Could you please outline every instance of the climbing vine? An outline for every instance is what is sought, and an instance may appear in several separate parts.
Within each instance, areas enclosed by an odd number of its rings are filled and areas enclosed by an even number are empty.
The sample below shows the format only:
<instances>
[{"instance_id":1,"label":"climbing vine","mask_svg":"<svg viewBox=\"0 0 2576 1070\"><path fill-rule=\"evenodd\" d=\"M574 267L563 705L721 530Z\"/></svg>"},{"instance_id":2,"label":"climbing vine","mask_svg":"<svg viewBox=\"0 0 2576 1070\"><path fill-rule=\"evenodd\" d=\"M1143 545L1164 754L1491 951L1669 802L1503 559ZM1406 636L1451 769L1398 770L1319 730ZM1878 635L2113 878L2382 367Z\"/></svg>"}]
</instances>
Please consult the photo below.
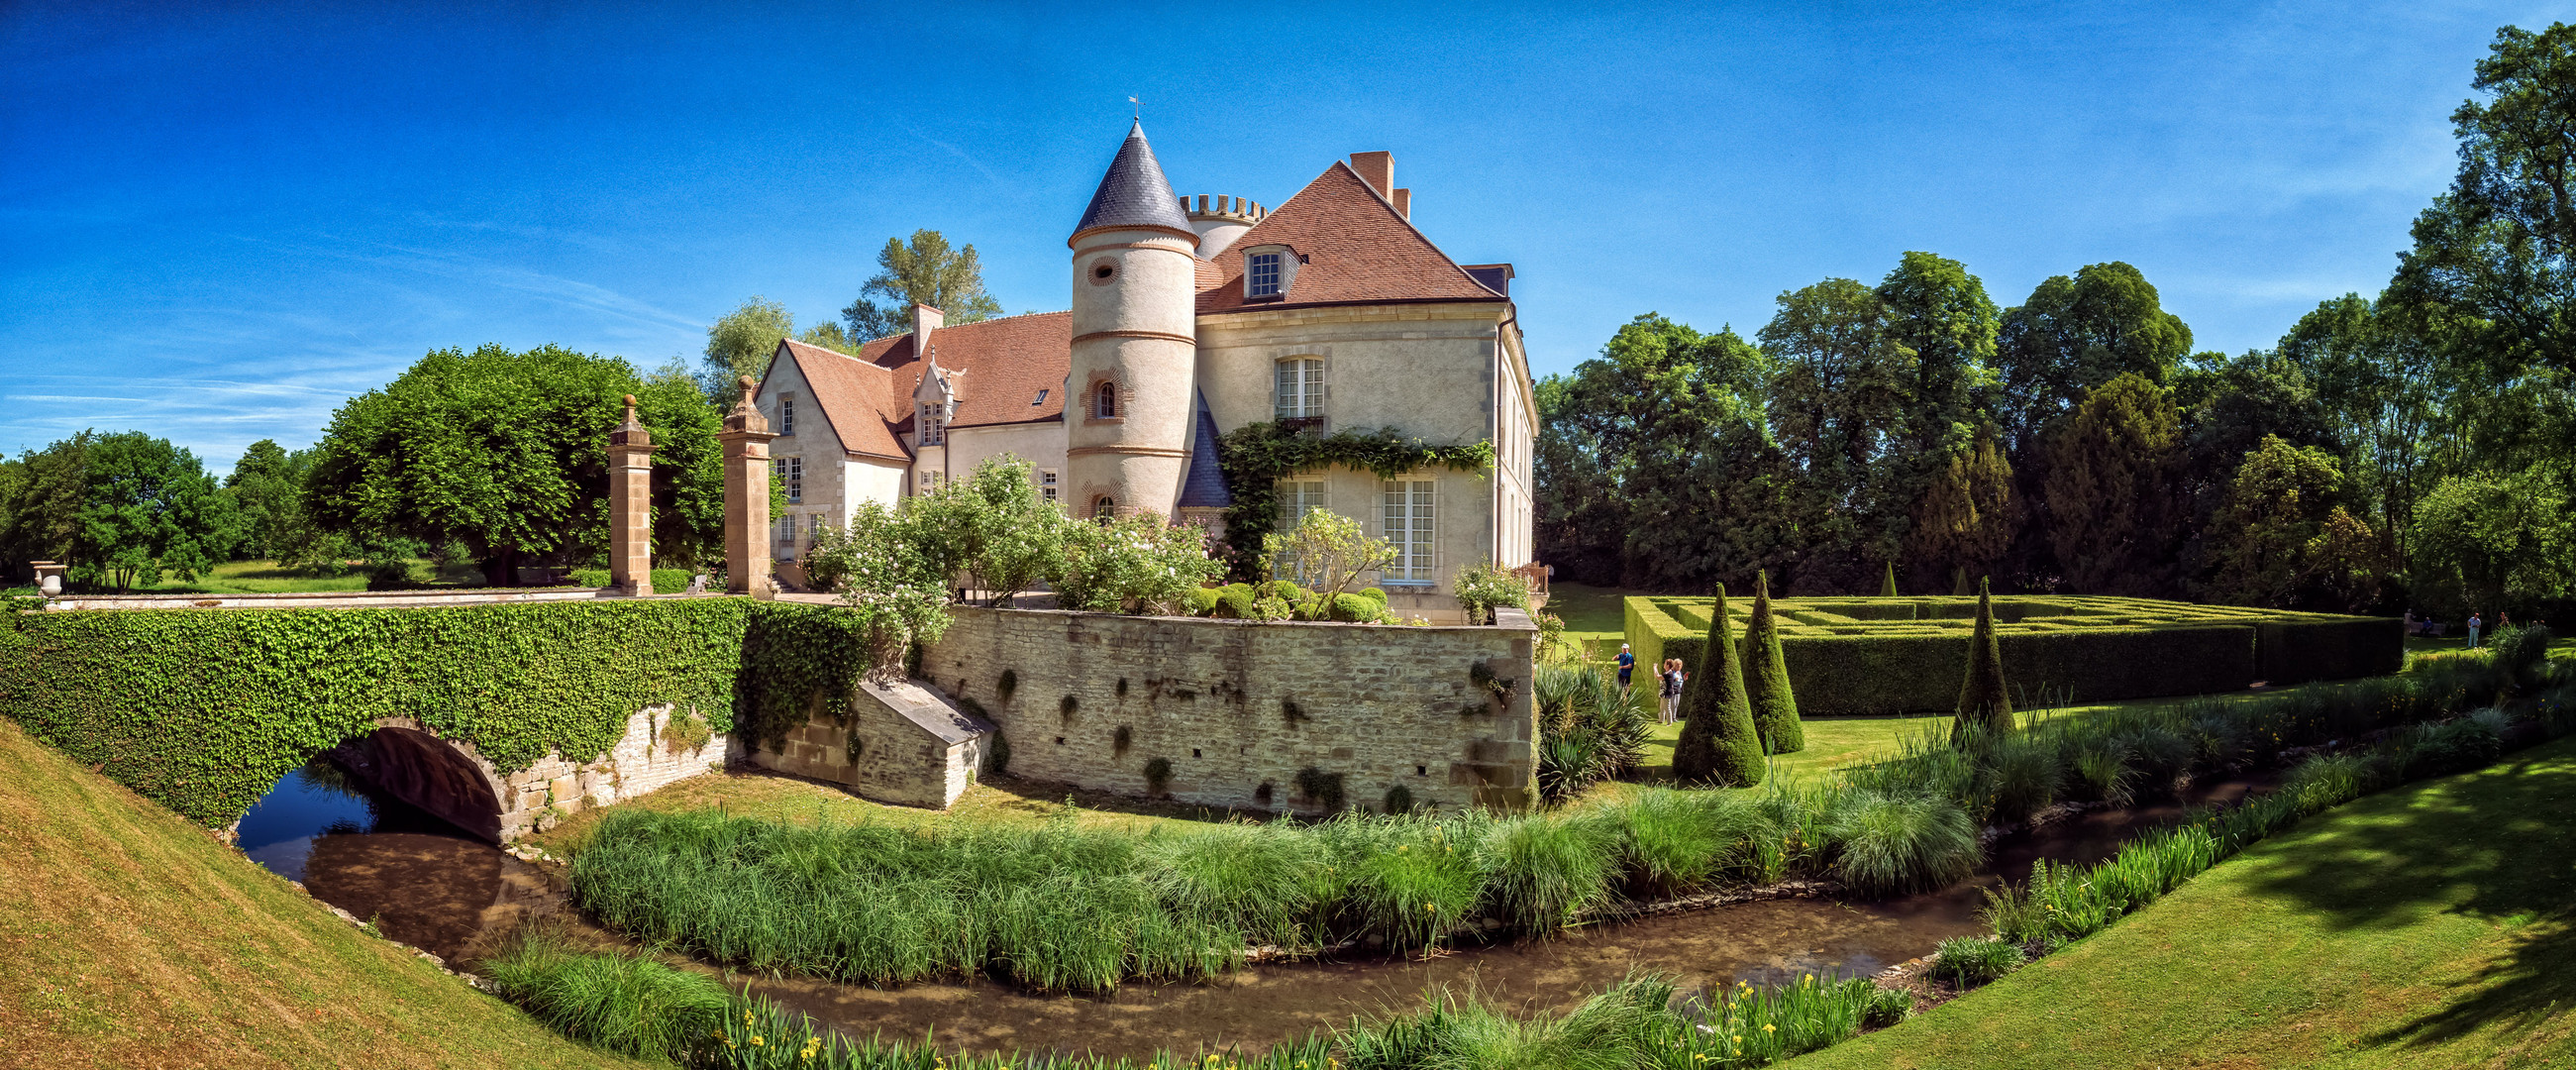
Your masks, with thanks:
<instances>
[{"instance_id":1,"label":"climbing vine","mask_svg":"<svg viewBox=\"0 0 2576 1070\"><path fill-rule=\"evenodd\" d=\"M1490 439L1464 445L1436 446L1386 427L1369 432L1344 431L1321 437L1272 422L1246 425L1222 436L1218 444L1220 466L1234 500L1226 515L1230 575L1240 583L1262 580L1261 540L1278 526L1277 481L1294 473L1336 466L1369 472L1385 479L1410 471L1436 467L1477 474L1491 469L1496 455Z\"/></svg>"},{"instance_id":2,"label":"climbing vine","mask_svg":"<svg viewBox=\"0 0 2576 1070\"><path fill-rule=\"evenodd\" d=\"M506 772L524 768L552 751L587 759L614 746L633 713L665 701L696 712L714 732L731 731L751 603L738 598L365 609L257 610L141 610L17 613L0 620L0 710L38 738L193 820L217 827L237 819L276 781L318 752L370 730L383 718L409 717L444 739L468 743Z\"/></svg>"},{"instance_id":3,"label":"climbing vine","mask_svg":"<svg viewBox=\"0 0 2576 1070\"><path fill-rule=\"evenodd\" d=\"M777 602L752 602L740 657L740 673L736 688L741 732L746 741L777 749L787 732L804 723L816 695L840 696L843 703L867 674L875 657L869 618L833 607ZM827 707L825 712L845 716L847 707Z\"/></svg>"}]
</instances>

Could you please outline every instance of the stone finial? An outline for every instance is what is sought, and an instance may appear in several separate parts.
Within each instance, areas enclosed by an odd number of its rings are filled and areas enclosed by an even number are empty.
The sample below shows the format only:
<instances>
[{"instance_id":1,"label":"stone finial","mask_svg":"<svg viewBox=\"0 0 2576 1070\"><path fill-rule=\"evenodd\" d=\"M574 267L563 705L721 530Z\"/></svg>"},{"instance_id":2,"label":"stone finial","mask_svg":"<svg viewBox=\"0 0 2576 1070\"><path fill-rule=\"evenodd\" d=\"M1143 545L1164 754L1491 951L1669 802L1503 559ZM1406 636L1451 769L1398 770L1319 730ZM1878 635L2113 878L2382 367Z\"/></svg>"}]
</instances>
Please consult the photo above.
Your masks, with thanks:
<instances>
[{"instance_id":1,"label":"stone finial","mask_svg":"<svg viewBox=\"0 0 2576 1070\"><path fill-rule=\"evenodd\" d=\"M625 411L623 422L610 434L610 444L614 446L650 446L650 434L639 422L636 412L636 398L630 394L624 396Z\"/></svg>"},{"instance_id":2,"label":"stone finial","mask_svg":"<svg viewBox=\"0 0 2576 1070\"><path fill-rule=\"evenodd\" d=\"M743 432L764 433L768 432L768 423L754 402L754 395L757 385L749 375L738 376L740 391L739 398L732 411L725 419L725 431L730 432Z\"/></svg>"}]
</instances>

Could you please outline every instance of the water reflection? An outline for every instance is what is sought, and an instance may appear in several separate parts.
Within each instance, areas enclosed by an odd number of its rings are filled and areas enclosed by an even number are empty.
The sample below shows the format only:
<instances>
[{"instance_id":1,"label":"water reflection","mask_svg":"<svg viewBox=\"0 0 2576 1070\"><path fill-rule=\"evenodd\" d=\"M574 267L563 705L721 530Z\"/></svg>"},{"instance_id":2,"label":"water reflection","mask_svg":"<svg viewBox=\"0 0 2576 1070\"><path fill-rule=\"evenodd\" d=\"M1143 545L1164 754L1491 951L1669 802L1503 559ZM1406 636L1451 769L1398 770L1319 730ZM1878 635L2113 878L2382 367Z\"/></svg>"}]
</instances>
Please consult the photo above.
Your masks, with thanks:
<instances>
[{"instance_id":1,"label":"water reflection","mask_svg":"<svg viewBox=\"0 0 2576 1070\"><path fill-rule=\"evenodd\" d=\"M318 758L281 779L244 817L239 829L241 847L252 860L290 879L301 881L315 897L376 924L387 936L452 959L465 955L482 938L514 921L514 905L547 893L542 876L486 843Z\"/></svg>"}]
</instances>

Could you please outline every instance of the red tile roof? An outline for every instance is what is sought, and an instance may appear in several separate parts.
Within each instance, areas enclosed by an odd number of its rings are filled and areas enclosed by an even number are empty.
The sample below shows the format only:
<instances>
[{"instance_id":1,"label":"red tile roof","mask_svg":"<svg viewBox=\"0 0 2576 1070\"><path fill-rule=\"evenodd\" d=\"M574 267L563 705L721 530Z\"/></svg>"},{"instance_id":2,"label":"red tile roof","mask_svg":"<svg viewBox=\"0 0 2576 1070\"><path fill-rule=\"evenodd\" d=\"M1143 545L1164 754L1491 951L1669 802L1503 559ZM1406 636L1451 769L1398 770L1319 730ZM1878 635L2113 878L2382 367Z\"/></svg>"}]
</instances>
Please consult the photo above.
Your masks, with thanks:
<instances>
[{"instance_id":1,"label":"red tile roof","mask_svg":"<svg viewBox=\"0 0 2576 1070\"><path fill-rule=\"evenodd\" d=\"M898 375L885 368L837 352L790 339L782 340L780 356L793 360L813 394L813 399L847 452L907 461L912 457L900 438L900 425L909 421L913 409L908 390L897 390Z\"/></svg>"},{"instance_id":2,"label":"red tile roof","mask_svg":"<svg viewBox=\"0 0 2576 1070\"><path fill-rule=\"evenodd\" d=\"M1220 281L1198 293L1197 312L1205 314L1320 305L1415 301L1500 301L1506 298L1485 287L1437 248L1343 162L1338 162L1212 259ZM1305 259L1297 268L1290 291L1280 300L1245 301L1242 249L1283 244Z\"/></svg>"},{"instance_id":3,"label":"red tile roof","mask_svg":"<svg viewBox=\"0 0 2576 1070\"><path fill-rule=\"evenodd\" d=\"M1059 420L1064 409L1063 388L1069 371L1072 313L1066 311L1032 314L941 326L932 333L931 342L943 370L966 372L958 382L959 404L951 428ZM865 343L860 350L862 359L892 370L906 420L923 370L910 333ZM1035 401L1041 389L1047 393L1043 402Z\"/></svg>"}]
</instances>

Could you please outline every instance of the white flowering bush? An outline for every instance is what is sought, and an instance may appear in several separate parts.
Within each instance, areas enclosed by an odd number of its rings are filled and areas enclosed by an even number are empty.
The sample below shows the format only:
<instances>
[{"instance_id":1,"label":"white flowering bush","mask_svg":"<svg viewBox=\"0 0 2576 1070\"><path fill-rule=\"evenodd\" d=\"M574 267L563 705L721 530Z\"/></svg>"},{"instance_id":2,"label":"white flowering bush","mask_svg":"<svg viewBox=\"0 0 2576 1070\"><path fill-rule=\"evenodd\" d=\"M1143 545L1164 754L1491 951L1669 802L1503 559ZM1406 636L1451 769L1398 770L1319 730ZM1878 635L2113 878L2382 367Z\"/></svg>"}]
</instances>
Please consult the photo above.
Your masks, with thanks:
<instances>
[{"instance_id":1,"label":"white flowering bush","mask_svg":"<svg viewBox=\"0 0 2576 1070\"><path fill-rule=\"evenodd\" d=\"M1064 528L1061 554L1052 577L1061 608L1105 612L1179 613L1184 609L1189 592L1224 574L1224 564L1208 554L1204 530L1194 526L1176 526L1149 512L1100 523L1072 523Z\"/></svg>"},{"instance_id":2,"label":"white flowering bush","mask_svg":"<svg viewBox=\"0 0 2576 1070\"><path fill-rule=\"evenodd\" d=\"M855 507L847 527L819 531L804 561L809 579L838 595L842 607L860 618L857 623L868 639L871 667L869 678L883 681L901 678L904 651L911 642L936 642L949 625L947 576L934 565L914 518L870 501Z\"/></svg>"},{"instance_id":3,"label":"white flowering bush","mask_svg":"<svg viewBox=\"0 0 2576 1070\"><path fill-rule=\"evenodd\" d=\"M1006 454L983 461L968 480L946 484L929 494L905 500L905 516L920 539L927 564L938 574L963 579L952 586L977 588L991 593L990 605L1007 606L1011 598L1045 580L1061 560L1066 528L1073 523L1056 504L1042 500L1032 478L1033 464L1014 455Z\"/></svg>"}]
</instances>

